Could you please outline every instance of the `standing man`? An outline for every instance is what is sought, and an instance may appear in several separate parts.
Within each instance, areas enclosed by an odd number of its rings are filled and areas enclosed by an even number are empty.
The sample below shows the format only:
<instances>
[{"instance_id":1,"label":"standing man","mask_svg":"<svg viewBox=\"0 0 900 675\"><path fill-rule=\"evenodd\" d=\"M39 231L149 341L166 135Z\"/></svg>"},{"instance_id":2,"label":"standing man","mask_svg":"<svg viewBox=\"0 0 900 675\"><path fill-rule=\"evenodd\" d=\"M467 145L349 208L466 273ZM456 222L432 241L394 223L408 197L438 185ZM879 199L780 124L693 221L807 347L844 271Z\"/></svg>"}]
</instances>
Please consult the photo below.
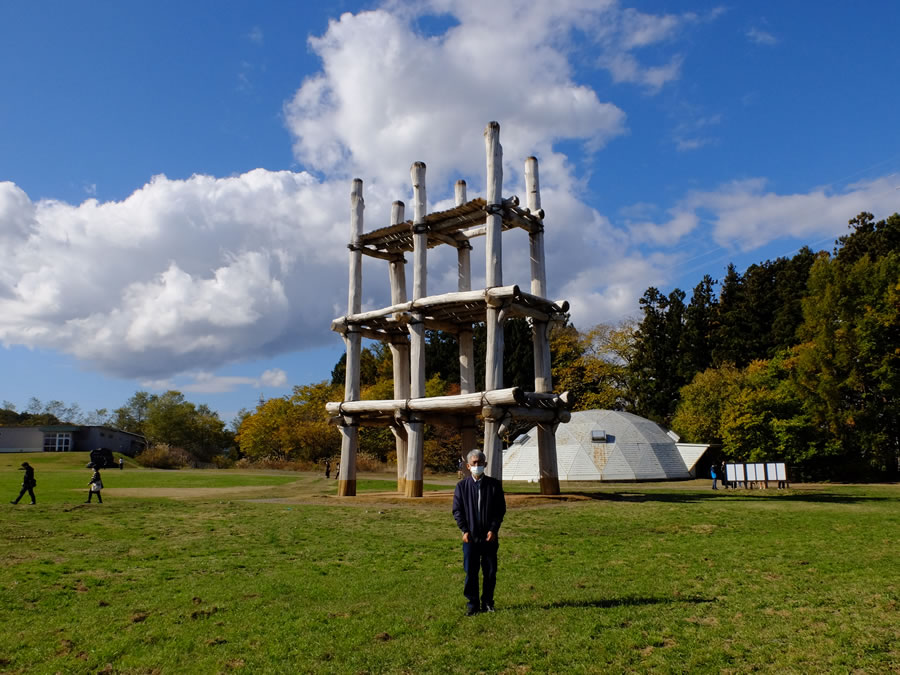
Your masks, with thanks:
<instances>
[{"instance_id":1,"label":"standing man","mask_svg":"<svg viewBox=\"0 0 900 675\"><path fill-rule=\"evenodd\" d=\"M463 561L466 574L464 592L467 602L466 616L471 616L479 611L494 612L494 591L496 583L498 542L498 533L506 511L506 504L501 482L484 474L487 456L479 450L471 450L467 456L469 475L458 482L454 494L452 512L462 535ZM479 567L483 575L483 586L479 601Z\"/></svg>"},{"instance_id":2,"label":"standing man","mask_svg":"<svg viewBox=\"0 0 900 675\"><path fill-rule=\"evenodd\" d=\"M17 498L10 503L17 504L27 491L31 499L30 505L34 505L36 502L35 495L33 490L36 485L36 481L34 477L34 468L27 462L23 462L20 469L25 471L21 490Z\"/></svg>"}]
</instances>

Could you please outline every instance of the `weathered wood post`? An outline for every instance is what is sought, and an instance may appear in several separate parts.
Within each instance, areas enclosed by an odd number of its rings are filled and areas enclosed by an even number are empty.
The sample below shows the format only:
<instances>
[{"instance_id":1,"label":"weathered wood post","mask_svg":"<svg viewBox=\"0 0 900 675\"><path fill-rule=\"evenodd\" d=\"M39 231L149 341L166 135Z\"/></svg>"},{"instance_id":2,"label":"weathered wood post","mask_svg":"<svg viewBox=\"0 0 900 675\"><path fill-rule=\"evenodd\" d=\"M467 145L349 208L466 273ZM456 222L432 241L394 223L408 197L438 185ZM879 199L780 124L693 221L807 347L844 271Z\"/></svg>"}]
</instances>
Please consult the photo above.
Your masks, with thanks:
<instances>
[{"instance_id":1,"label":"weathered wood post","mask_svg":"<svg viewBox=\"0 0 900 675\"><path fill-rule=\"evenodd\" d=\"M413 292L413 301L427 297L427 226L425 222L426 212L425 163L415 162L411 168L414 213L413 224L414 271ZM408 450L405 495L409 497L421 497L423 492L424 444L424 424L413 414L407 424L408 438ZM424 320L421 312L414 312L408 326L410 335L410 398L425 398L425 333Z\"/></svg>"},{"instance_id":2,"label":"weathered wood post","mask_svg":"<svg viewBox=\"0 0 900 675\"><path fill-rule=\"evenodd\" d=\"M460 394L466 394L475 392L474 345L472 325L468 324L459 326L458 337L460 373ZM468 241L463 241L458 248L458 291L471 291L471 271L470 254L472 247ZM476 436L475 419L471 416L465 416L461 425L460 431L461 437L461 450L464 459L468 452L476 448ZM467 202L467 183L463 180L458 180L455 185L455 206L461 206Z\"/></svg>"},{"instance_id":3,"label":"weathered wood post","mask_svg":"<svg viewBox=\"0 0 900 675\"><path fill-rule=\"evenodd\" d=\"M486 289L502 286L502 150L499 139L499 124L494 120L488 124L484 132L487 176L486 195ZM501 318L502 307L488 301L486 309L486 344L485 391L503 388L504 333ZM502 479L502 461L501 440L498 433L501 420L486 415L484 422L484 450L487 460L486 473L493 478Z\"/></svg>"},{"instance_id":4,"label":"weathered wood post","mask_svg":"<svg viewBox=\"0 0 900 675\"><path fill-rule=\"evenodd\" d=\"M359 241L362 233L364 204L362 179L353 179L351 193L348 312L351 315L361 312L362 282L362 253L359 249ZM358 445L358 423L354 420L350 425L346 424L340 427L342 435L341 463L339 473L338 496L356 496L356 464ZM345 336L346 350L345 392L344 401L360 400L360 363L361 337L356 326L350 325Z\"/></svg>"},{"instance_id":5,"label":"weathered wood post","mask_svg":"<svg viewBox=\"0 0 900 675\"><path fill-rule=\"evenodd\" d=\"M560 494L559 482L555 433L552 423L539 423L537 429L540 484L542 494ZM549 339L549 321L532 320L535 381L535 393L552 393L552 382L551 359ZM543 224L530 232L531 285L531 294L546 298L546 273L543 234ZM527 199L527 208L532 215L542 220L543 214L541 209L538 164L537 158L531 156L526 159L525 168L525 176Z\"/></svg>"},{"instance_id":6,"label":"weathered wood post","mask_svg":"<svg viewBox=\"0 0 900 675\"><path fill-rule=\"evenodd\" d=\"M394 388L394 399L408 399L410 395L410 350L409 339L404 336L397 336L392 341L390 347L392 355ZM408 435L405 427L398 424L391 427L395 437L395 446L397 458L397 491L405 495L408 454ZM396 305L407 301L405 259L402 253L389 262L389 268L392 305ZM405 205L401 200L392 203L391 225L398 225L405 220Z\"/></svg>"}]
</instances>

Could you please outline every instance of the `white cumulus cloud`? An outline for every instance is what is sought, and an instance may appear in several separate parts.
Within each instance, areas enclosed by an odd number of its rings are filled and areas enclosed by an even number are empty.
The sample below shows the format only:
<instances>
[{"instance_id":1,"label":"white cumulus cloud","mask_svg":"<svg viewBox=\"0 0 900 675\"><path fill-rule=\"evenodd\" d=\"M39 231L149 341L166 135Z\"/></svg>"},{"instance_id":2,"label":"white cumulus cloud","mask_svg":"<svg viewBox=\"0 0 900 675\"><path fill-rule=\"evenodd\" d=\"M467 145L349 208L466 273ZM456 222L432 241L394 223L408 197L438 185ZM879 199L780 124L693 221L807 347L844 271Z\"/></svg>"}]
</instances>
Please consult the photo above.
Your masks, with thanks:
<instances>
[{"instance_id":1,"label":"white cumulus cloud","mask_svg":"<svg viewBox=\"0 0 900 675\"><path fill-rule=\"evenodd\" d=\"M221 180L203 175L177 182L160 176L121 202L100 203L92 199L77 206L54 201L31 202L20 189L9 183L0 184L0 213L4 245L0 258L0 340L4 343L57 349L70 353L111 374L131 377L158 378L184 371L213 368L243 359L275 354L298 346L320 344L329 337L326 321L346 284L345 216L349 187L318 183L306 173L255 171Z\"/></svg>"}]
</instances>

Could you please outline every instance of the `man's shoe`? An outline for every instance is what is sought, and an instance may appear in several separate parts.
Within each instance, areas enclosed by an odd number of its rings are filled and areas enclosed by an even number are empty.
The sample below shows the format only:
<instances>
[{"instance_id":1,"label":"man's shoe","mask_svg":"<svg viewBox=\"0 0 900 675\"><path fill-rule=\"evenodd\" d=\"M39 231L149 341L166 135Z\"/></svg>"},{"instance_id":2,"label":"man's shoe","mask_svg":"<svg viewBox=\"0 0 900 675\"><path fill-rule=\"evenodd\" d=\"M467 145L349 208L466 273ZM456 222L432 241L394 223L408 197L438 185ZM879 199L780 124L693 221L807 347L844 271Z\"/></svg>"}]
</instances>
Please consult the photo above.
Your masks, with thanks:
<instances>
[{"instance_id":1,"label":"man's shoe","mask_svg":"<svg viewBox=\"0 0 900 675\"><path fill-rule=\"evenodd\" d=\"M495 609L493 605L491 604L484 604L482 608L482 612L490 613L494 613Z\"/></svg>"},{"instance_id":2,"label":"man's shoe","mask_svg":"<svg viewBox=\"0 0 900 675\"><path fill-rule=\"evenodd\" d=\"M466 610L465 615L468 616L472 616L478 613L478 609L476 607L468 606Z\"/></svg>"}]
</instances>

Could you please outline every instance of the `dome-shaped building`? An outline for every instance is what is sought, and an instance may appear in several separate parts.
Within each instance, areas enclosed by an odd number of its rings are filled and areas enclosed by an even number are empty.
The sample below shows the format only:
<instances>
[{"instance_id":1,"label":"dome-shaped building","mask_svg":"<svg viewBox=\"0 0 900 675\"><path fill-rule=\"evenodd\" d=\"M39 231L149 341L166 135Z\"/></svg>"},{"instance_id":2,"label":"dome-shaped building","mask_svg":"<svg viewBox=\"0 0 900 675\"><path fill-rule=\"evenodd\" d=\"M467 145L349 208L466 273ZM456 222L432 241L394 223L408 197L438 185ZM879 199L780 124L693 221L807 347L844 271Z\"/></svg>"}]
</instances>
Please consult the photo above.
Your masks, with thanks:
<instances>
[{"instance_id":1,"label":"dome-shaped building","mask_svg":"<svg viewBox=\"0 0 900 675\"><path fill-rule=\"evenodd\" d=\"M558 473L560 481L630 481L687 479L694 476L694 466L709 446L700 444L682 444L673 432L668 432L654 422L630 413L608 410L591 410L573 413L570 422L558 426L556 434ZM539 479L537 438L533 430L516 439L503 453L503 479L532 481Z\"/></svg>"}]
</instances>

